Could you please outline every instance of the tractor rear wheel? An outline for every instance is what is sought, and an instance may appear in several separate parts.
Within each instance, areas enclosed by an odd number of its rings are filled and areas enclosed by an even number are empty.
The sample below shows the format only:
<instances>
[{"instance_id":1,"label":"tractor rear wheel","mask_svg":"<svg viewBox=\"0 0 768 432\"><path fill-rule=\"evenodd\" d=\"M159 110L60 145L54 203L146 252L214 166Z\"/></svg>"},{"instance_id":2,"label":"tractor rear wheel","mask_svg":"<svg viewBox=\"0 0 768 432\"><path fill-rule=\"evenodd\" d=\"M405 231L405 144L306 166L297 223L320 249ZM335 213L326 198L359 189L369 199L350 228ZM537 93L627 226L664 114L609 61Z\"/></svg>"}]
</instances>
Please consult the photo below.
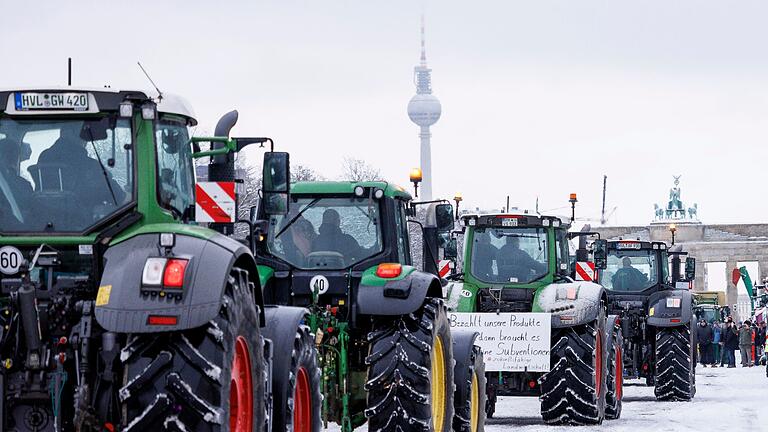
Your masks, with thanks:
<instances>
[{"instance_id":1,"label":"tractor rear wheel","mask_svg":"<svg viewBox=\"0 0 768 432\"><path fill-rule=\"evenodd\" d=\"M606 400L605 417L610 420L619 419L621 414L623 394L623 337L621 329L618 325L612 325L613 316L609 320L609 325L611 328L611 337L609 346L607 347L608 353L607 375L606 382L607 387L606 396Z\"/></svg>"},{"instance_id":2,"label":"tractor rear wheel","mask_svg":"<svg viewBox=\"0 0 768 432\"><path fill-rule=\"evenodd\" d=\"M606 318L604 310L601 306L598 317L590 323L556 330L552 339L554 343L551 352L551 370L539 379L542 394L540 398L542 416L546 424L591 425L601 424L605 416L607 353L605 341Z\"/></svg>"},{"instance_id":3,"label":"tractor rear wheel","mask_svg":"<svg viewBox=\"0 0 768 432\"><path fill-rule=\"evenodd\" d=\"M661 328L657 330L655 351L656 361L654 371L655 393L657 400L666 401L689 401L694 397L695 387L694 350L690 328L686 325L681 327Z\"/></svg>"},{"instance_id":4,"label":"tractor rear wheel","mask_svg":"<svg viewBox=\"0 0 768 432\"><path fill-rule=\"evenodd\" d=\"M366 362L369 367L367 381L365 387L368 393L368 407L365 411L370 431L403 431L446 432L451 431L454 407L454 389L453 370L454 364L450 326L443 301L428 298L421 309L408 315L393 317L377 317L374 322L374 330L368 335L369 351Z\"/></svg>"},{"instance_id":5,"label":"tractor rear wheel","mask_svg":"<svg viewBox=\"0 0 768 432\"><path fill-rule=\"evenodd\" d=\"M251 432L264 430L265 425L265 379L266 375L263 340L259 330L259 313L250 290L246 271L235 268L230 274L219 314L204 327L182 331L132 335L119 357L124 366L125 379L119 395L125 415L122 432L149 431Z\"/></svg>"}]
</instances>

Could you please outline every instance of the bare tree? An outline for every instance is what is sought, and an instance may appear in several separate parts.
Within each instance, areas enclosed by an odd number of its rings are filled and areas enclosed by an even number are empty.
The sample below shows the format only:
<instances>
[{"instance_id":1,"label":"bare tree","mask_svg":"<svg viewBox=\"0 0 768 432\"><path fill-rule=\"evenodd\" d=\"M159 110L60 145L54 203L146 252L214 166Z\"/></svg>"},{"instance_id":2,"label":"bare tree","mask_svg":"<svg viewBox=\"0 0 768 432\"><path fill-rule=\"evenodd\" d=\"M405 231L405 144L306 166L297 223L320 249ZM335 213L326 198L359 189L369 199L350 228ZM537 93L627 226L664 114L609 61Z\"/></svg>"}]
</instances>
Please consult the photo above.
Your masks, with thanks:
<instances>
[{"instance_id":1,"label":"bare tree","mask_svg":"<svg viewBox=\"0 0 768 432\"><path fill-rule=\"evenodd\" d=\"M369 164L363 160L349 157L343 159L342 168L343 171L342 178L346 180L358 182L363 181L374 181L383 179L379 170L379 169Z\"/></svg>"},{"instance_id":2,"label":"bare tree","mask_svg":"<svg viewBox=\"0 0 768 432\"><path fill-rule=\"evenodd\" d=\"M291 182L293 183L303 181L321 181L326 178L313 169L307 166L303 165L295 165L291 167Z\"/></svg>"}]
</instances>

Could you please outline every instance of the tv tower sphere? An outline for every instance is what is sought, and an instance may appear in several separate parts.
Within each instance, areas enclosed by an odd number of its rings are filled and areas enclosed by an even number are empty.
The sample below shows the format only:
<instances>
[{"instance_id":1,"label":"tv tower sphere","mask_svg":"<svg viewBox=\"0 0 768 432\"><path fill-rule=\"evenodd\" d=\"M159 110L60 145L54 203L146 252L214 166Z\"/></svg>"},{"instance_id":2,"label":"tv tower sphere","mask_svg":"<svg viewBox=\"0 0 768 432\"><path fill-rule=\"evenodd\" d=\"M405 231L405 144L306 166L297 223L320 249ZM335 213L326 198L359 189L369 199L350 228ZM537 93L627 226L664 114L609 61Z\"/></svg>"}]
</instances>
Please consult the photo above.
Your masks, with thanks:
<instances>
[{"instance_id":1,"label":"tv tower sphere","mask_svg":"<svg viewBox=\"0 0 768 432\"><path fill-rule=\"evenodd\" d=\"M441 115L441 104L437 97L431 94L416 94L410 99L408 106L408 115L412 122L422 127L427 127L432 125L438 121Z\"/></svg>"}]
</instances>

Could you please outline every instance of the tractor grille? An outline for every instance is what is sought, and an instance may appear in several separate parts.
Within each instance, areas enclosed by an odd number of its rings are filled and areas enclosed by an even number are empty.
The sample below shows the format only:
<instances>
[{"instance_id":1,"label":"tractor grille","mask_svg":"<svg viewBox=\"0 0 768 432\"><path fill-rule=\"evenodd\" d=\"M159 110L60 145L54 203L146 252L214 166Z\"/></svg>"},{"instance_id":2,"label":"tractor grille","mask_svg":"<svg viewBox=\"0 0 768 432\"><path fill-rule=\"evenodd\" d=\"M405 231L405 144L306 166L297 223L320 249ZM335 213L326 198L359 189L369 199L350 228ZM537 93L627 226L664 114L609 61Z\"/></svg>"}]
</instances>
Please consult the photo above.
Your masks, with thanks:
<instances>
[{"instance_id":1,"label":"tractor grille","mask_svg":"<svg viewBox=\"0 0 768 432\"><path fill-rule=\"evenodd\" d=\"M535 289L512 288L500 289L492 289L486 288L479 291L479 310L482 312L531 312L532 308Z\"/></svg>"}]
</instances>

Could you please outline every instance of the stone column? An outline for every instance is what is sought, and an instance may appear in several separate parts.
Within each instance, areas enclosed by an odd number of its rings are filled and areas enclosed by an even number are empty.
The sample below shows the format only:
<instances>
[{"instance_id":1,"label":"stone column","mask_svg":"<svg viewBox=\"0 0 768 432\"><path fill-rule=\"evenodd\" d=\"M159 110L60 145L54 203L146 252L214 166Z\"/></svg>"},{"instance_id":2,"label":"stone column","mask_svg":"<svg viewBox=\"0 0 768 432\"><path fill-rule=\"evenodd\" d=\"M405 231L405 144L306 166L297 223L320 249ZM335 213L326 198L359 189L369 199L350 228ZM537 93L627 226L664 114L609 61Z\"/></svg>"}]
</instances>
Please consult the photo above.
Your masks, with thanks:
<instances>
[{"instance_id":1,"label":"stone column","mask_svg":"<svg viewBox=\"0 0 768 432\"><path fill-rule=\"evenodd\" d=\"M704 291L710 289L706 285L706 262L697 260L696 263L696 275L694 283L694 291Z\"/></svg>"},{"instance_id":2,"label":"stone column","mask_svg":"<svg viewBox=\"0 0 768 432\"><path fill-rule=\"evenodd\" d=\"M738 301L738 295L737 286L732 283L732 275L733 269L737 268L737 261L733 260L728 260L726 263L726 267L725 271L727 284L726 299L728 305L731 309L731 313L733 317L734 321L738 322L739 318L738 316L738 312L735 306Z\"/></svg>"}]
</instances>

